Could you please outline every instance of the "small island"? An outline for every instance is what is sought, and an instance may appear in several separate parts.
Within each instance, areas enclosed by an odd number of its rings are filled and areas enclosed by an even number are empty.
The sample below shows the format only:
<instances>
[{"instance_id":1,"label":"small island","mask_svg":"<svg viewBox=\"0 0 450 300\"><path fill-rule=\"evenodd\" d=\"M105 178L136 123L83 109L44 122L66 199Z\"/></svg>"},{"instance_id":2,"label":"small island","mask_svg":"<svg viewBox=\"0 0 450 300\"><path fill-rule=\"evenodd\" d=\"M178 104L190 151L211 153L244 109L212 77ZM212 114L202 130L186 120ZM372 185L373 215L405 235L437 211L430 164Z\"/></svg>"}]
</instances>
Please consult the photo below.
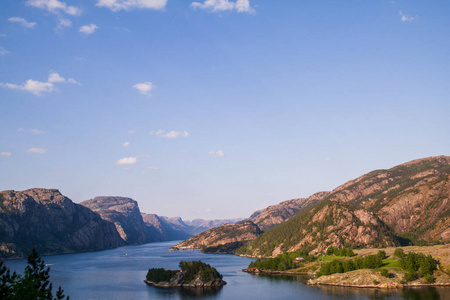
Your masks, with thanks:
<instances>
[{"instance_id":1,"label":"small island","mask_svg":"<svg viewBox=\"0 0 450 300\"><path fill-rule=\"evenodd\" d=\"M198 288L221 287L227 283L222 279L222 275L214 268L207 264L200 261L181 261L179 264L180 270L166 270L163 268L153 268L148 271L145 282L146 284L157 287L168 288L179 287Z\"/></svg>"}]
</instances>

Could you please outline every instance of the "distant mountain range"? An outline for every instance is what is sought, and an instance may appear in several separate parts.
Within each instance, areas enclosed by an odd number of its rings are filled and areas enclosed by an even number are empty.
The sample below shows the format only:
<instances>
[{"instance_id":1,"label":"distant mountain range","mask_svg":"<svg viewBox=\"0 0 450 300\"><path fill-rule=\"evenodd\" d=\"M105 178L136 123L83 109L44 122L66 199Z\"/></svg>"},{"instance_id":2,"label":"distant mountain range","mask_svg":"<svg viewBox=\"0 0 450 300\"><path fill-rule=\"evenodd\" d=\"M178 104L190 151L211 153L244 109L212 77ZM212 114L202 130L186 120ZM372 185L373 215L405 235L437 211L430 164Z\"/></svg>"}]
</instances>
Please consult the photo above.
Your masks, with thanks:
<instances>
[{"instance_id":1,"label":"distant mountain range","mask_svg":"<svg viewBox=\"0 0 450 300\"><path fill-rule=\"evenodd\" d=\"M232 242L245 242L246 246L239 248L236 254L258 257L276 256L281 253L303 249L313 252L322 252L330 246L364 248L394 246L401 244L426 244L450 242L450 185L449 181L450 167L450 157L440 156L416 160L385 170L377 170L350 181L338 187L331 192L320 192L306 198L288 200L255 212L248 218L264 232L248 243L248 235ZM229 236L233 234L229 225L211 229L174 246L180 248L197 248L214 247L227 249L230 242ZM235 235L241 236L243 231L236 228ZM214 233L214 239L208 238L208 233Z\"/></svg>"},{"instance_id":2,"label":"distant mountain range","mask_svg":"<svg viewBox=\"0 0 450 300\"><path fill-rule=\"evenodd\" d=\"M130 198L122 197L98 197L76 204L55 189L45 189L36 188L23 191L0 191L0 258L18 258L25 257L31 250L34 245L40 254L55 254L102 250L125 245L137 245L151 242L186 239L197 233L233 220L202 220L184 221L180 218L160 217L154 214L141 213L137 202Z\"/></svg>"},{"instance_id":3,"label":"distant mountain range","mask_svg":"<svg viewBox=\"0 0 450 300\"><path fill-rule=\"evenodd\" d=\"M307 198L291 199L255 212L248 219L210 220L200 220L184 221L178 217L171 218L152 214L140 213L137 201L124 197L99 197L76 204L55 189L31 189L23 191L0 191L0 258L24 257L34 245L41 254L68 253L106 249L126 245L132 245L158 241L185 239L175 247L187 249L201 249L214 246L212 252L221 253L244 246L236 250L236 254L258 257L274 256L284 252L305 249L313 253L325 251L329 246L342 247L383 247L404 244L426 244L450 242L450 156L439 156L416 160L385 170L376 170L344 184L329 192L319 192Z\"/></svg>"}]
</instances>

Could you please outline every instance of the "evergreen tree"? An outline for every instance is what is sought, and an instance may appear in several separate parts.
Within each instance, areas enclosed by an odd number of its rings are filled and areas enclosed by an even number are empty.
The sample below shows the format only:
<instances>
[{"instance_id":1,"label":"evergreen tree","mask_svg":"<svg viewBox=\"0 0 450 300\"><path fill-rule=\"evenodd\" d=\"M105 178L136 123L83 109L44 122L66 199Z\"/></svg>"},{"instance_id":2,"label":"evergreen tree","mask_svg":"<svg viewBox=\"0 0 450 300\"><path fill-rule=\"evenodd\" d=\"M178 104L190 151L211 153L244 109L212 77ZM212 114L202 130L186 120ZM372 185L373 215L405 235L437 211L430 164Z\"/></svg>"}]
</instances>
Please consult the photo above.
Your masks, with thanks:
<instances>
[{"instance_id":1,"label":"evergreen tree","mask_svg":"<svg viewBox=\"0 0 450 300\"><path fill-rule=\"evenodd\" d=\"M0 264L0 299L23 300L23 299L30 300L60 300L64 299L64 293L60 286L56 294L56 298L53 298L52 291L52 285L49 280L50 276L49 274L50 268L45 268L45 264L42 258L40 258L34 247L32 252L28 257L28 265L25 269L23 276L15 274L15 272L11 275L9 270L2 261ZM65 299L69 300L69 296Z\"/></svg>"}]
</instances>

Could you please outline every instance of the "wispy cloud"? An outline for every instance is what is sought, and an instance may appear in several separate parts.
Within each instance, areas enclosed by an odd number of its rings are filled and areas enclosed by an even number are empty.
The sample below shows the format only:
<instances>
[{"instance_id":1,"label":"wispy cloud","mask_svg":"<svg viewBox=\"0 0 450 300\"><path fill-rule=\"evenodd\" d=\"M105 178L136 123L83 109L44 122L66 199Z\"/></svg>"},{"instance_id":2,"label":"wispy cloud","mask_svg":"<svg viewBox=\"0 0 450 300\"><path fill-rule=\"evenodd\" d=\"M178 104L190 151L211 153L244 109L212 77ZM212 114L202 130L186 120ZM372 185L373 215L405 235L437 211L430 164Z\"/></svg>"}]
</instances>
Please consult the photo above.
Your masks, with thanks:
<instances>
[{"instance_id":1,"label":"wispy cloud","mask_svg":"<svg viewBox=\"0 0 450 300\"><path fill-rule=\"evenodd\" d=\"M59 17L58 22L56 29L58 31L60 31L67 27L71 27L72 25L72 21L68 19L64 18L60 18Z\"/></svg>"},{"instance_id":2,"label":"wispy cloud","mask_svg":"<svg viewBox=\"0 0 450 300\"><path fill-rule=\"evenodd\" d=\"M18 23L24 27L29 28L35 27L34 26L38 23L33 22L29 22L25 19L20 17L12 17L8 18L8 21L14 23Z\"/></svg>"},{"instance_id":3,"label":"wispy cloud","mask_svg":"<svg viewBox=\"0 0 450 300\"><path fill-rule=\"evenodd\" d=\"M156 131L152 131L151 130L150 135L153 135L164 138L173 138L184 137L188 137L189 135L190 134L186 131L174 131L166 132L162 130L158 130Z\"/></svg>"},{"instance_id":4,"label":"wispy cloud","mask_svg":"<svg viewBox=\"0 0 450 300\"><path fill-rule=\"evenodd\" d=\"M220 150L216 151L209 151L208 153L209 155L213 155L219 157L224 157L225 155L224 151Z\"/></svg>"},{"instance_id":5,"label":"wispy cloud","mask_svg":"<svg viewBox=\"0 0 450 300\"><path fill-rule=\"evenodd\" d=\"M8 157L12 156L12 153L10 152L0 152L0 156Z\"/></svg>"},{"instance_id":6,"label":"wispy cloud","mask_svg":"<svg viewBox=\"0 0 450 300\"><path fill-rule=\"evenodd\" d=\"M85 35L89 35L95 32L98 28L98 26L94 24L87 24L89 25L84 25L79 28L79 32L85 34Z\"/></svg>"},{"instance_id":7,"label":"wispy cloud","mask_svg":"<svg viewBox=\"0 0 450 300\"><path fill-rule=\"evenodd\" d=\"M0 87L5 88L23 90L39 96L45 93L49 93L55 90L54 83L66 82L74 84L80 84L75 80L71 78L67 79L67 80L61 76L57 73L51 73L48 78L47 82L43 82L30 79L28 79L25 83L20 85L16 84L8 83L0 83Z\"/></svg>"},{"instance_id":8,"label":"wispy cloud","mask_svg":"<svg viewBox=\"0 0 450 300\"><path fill-rule=\"evenodd\" d=\"M205 0L203 3L199 2L192 2L190 6L196 9L201 9L208 10L213 12L217 12L231 10L235 10L240 13L255 13L255 9L250 6L249 0L238 0L234 2L230 2L229 0Z\"/></svg>"},{"instance_id":9,"label":"wispy cloud","mask_svg":"<svg viewBox=\"0 0 450 300\"><path fill-rule=\"evenodd\" d=\"M6 55L10 53L11 52L7 50L2 46L0 46L0 56Z\"/></svg>"},{"instance_id":10,"label":"wispy cloud","mask_svg":"<svg viewBox=\"0 0 450 300\"><path fill-rule=\"evenodd\" d=\"M121 145L124 147L128 147L130 144L130 142L125 142Z\"/></svg>"},{"instance_id":11,"label":"wispy cloud","mask_svg":"<svg viewBox=\"0 0 450 300\"><path fill-rule=\"evenodd\" d=\"M136 157L124 157L126 158L119 159L116 163L116 165L125 165L136 164L138 160L137 159Z\"/></svg>"},{"instance_id":12,"label":"wispy cloud","mask_svg":"<svg viewBox=\"0 0 450 300\"><path fill-rule=\"evenodd\" d=\"M0 33L0 37L7 37L7 35L3 33Z\"/></svg>"},{"instance_id":13,"label":"wispy cloud","mask_svg":"<svg viewBox=\"0 0 450 300\"><path fill-rule=\"evenodd\" d=\"M48 11L55 14L65 13L69 15L79 15L83 12L82 11L81 9L74 6L70 6L68 5L64 2L57 0L29 0L25 3L29 6L40 8Z\"/></svg>"},{"instance_id":14,"label":"wispy cloud","mask_svg":"<svg viewBox=\"0 0 450 300\"><path fill-rule=\"evenodd\" d=\"M151 96L151 91L152 91L154 87L152 83L150 82L141 82L143 83L138 83L133 86L133 88L139 91L139 93L147 96Z\"/></svg>"},{"instance_id":15,"label":"wispy cloud","mask_svg":"<svg viewBox=\"0 0 450 300\"><path fill-rule=\"evenodd\" d=\"M96 6L109 8L112 11L128 10L135 9L150 9L159 10L164 9L167 3L167 0L97 0Z\"/></svg>"},{"instance_id":16,"label":"wispy cloud","mask_svg":"<svg viewBox=\"0 0 450 300\"><path fill-rule=\"evenodd\" d=\"M146 168L147 170L152 171L156 171L160 169L158 167L150 166Z\"/></svg>"},{"instance_id":17,"label":"wispy cloud","mask_svg":"<svg viewBox=\"0 0 450 300\"><path fill-rule=\"evenodd\" d=\"M415 17L409 16L405 14L404 14L402 10L400 10L399 13L401 17L401 21L404 22L411 22L415 20L417 18Z\"/></svg>"},{"instance_id":18,"label":"wispy cloud","mask_svg":"<svg viewBox=\"0 0 450 300\"><path fill-rule=\"evenodd\" d=\"M20 128L16 131L21 132L28 132L39 135L39 134L43 134L46 132L44 131L36 128L28 129Z\"/></svg>"},{"instance_id":19,"label":"wispy cloud","mask_svg":"<svg viewBox=\"0 0 450 300\"><path fill-rule=\"evenodd\" d=\"M46 150L42 148L31 148L26 151L29 153L35 153L42 154L46 153Z\"/></svg>"},{"instance_id":20,"label":"wispy cloud","mask_svg":"<svg viewBox=\"0 0 450 300\"><path fill-rule=\"evenodd\" d=\"M129 130L128 131L129 134L133 134L137 131L133 129Z\"/></svg>"}]
</instances>

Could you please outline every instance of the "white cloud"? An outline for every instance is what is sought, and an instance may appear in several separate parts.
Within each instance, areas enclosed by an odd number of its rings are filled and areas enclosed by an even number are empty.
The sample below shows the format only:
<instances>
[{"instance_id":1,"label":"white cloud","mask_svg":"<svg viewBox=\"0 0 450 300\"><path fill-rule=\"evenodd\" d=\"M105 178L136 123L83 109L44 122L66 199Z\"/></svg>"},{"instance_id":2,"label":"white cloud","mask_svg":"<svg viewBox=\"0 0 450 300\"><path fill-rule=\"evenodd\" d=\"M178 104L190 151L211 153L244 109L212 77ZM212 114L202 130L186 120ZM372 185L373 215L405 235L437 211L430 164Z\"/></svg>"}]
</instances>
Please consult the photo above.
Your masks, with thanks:
<instances>
[{"instance_id":1,"label":"white cloud","mask_svg":"<svg viewBox=\"0 0 450 300\"><path fill-rule=\"evenodd\" d=\"M7 21L15 23L20 23L23 27L30 28L34 27L37 23L33 22L29 22L25 19L20 17L11 17L7 19L9 20Z\"/></svg>"},{"instance_id":2,"label":"white cloud","mask_svg":"<svg viewBox=\"0 0 450 300\"><path fill-rule=\"evenodd\" d=\"M55 29L60 30L62 30L67 27L71 27L72 25L72 21L68 19L63 18L59 18L57 28Z\"/></svg>"},{"instance_id":3,"label":"white cloud","mask_svg":"<svg viewBox=\"0 0 450 300\"><path fill-rule=\"evenodd\" d=\"M51 73L48 78L48 82L52 82L50 83L57 82L65 82L65 79L57 73Z\"/></svg>"},{"instance_id":4,"label":"white cloud","mask_svg":"<svg viewBox=\"0 0 450 300\"><path fill-rule=\"evenodd\" d=\"M41 148L30 148L30 149L26 151L29 153L35 153L42 154L46 153L46 150Z\"/></svg>"},{"instance_id":5,"label":"white cloud","mask_svg":"<svg viewBox=\"0 0 450 300\"><path fill-rule=\"evenodd\" d=\"M171 131L166 133L166 132L162 130L157 130L159 131L151 131L150 133L151 135L155 135L159 137L168 138L189 137L189 133L186 131Z\"/></svg>"},{"instance_id":6,"label":"white cloud","mask_svg":"<svg viewBox=\"0 0 450 300\"><path fill-rule=\"evenodd\" d=\"M124 147L128 147L130 144L130 142L126 142L121 145Z\"/></svg>"},{"instance_id":7,"label":"white cloud","mask_svg":"<svg viewBox=\"0 0 450 300\"><path fill-rule=\"evenodd\" d=\"M6 55L10 53L10 51L6 50L4 47L0 46L0 56Z\"/></svg>"},{"instance_id":8,"label":"white cloud","mask_svg":"<svg viewBox=\"0 0 450 300\"><path fill-rule=\"evenodd\" d=\"M9 83L0 83L0 87L5 88L23 90L39 96L43 94L43 93L47 93L51 92L55 89L53 83L66 82L80 84L74 80L70 78L66 81L66 79L61 76L57 73L51 73L48 78L48 82L42 82L30 79L27 80L24 84L20 85Z\"/></svg>"},{"instance_id":9,"label":"white cloud","mask_svg":"<svg viewBox=\"0 0 450 300\"><path fill-rule=\"evenodd\" d=\"M137 158L135 157L124 157L126 158L119 159L116 163L116 165L123 165L136 164L137 162Z\"/></svg>"},{"instance_id":10,"label":"white cloud","mask_svg":"<svg viewBox=\"0 0 450 300\"><path fill-rule=\"evenodd\" d=\"M217 150L219 151L209 151L208 154L213 155L220 157L224 157L225 155L225 153L221 150Z\"/></svg>"},{"instance_id":11,"label":"white cloud","mask_svg":"<svg viewBox=\"0 0 450 300\"><path fill-rule=\"evenodd\" d=\"M138 83L133 86L133 88L139 91L139 93L144 95L151 96L151 92L154 86L153 85L151 82L141 82L143 83Z\"/></svg>"},{"instance_id":12,"label":"white cloud","mask_svg":"<svg viewBox=\"0 0 450 300\"><path fill-rule=\"evenodd\" d=\"M64 2L57 0L28 0L26 3L27 5L43 9L53 13L58 14L62 12L67 14L70 15L80 15L82 11L81 10L81 9L74 6L69 6Z\"/></svg>"},{"instance_id":13,"label":"white cloud","mask_svg":"<svg viewBox=\"0 0 450 300\"><path fill-rule=\"evenodd\" d=\"M128 130L129 135L130 134L134 134L136 132L133 128L132 130Z\"/></svg>"},{"instance_id":14,"label":"white cloud","mask_svg":"<svg viewBox=\"0 0 450 300\"><path fill-rule=\"evenodd\" d=\"M326 158L325 156L325 161L330 161L331 159L331 158L327 156Z\"/></svg>"},{"instance_id":15,"label":"white cloud","mask_svg":"<svg viewBox=\"0 0 450 300\"><path fill-rule=\"evenodd\" d=\"M401 17L401 21L404 22L411 22L415 20L417 18L415 17L409 16L405 14L403 14L403 13L400 9L399 13Z\"/></svg>"},{"instance_id":16,"label":"white cloud","mask_svg":"<svg viewBox=\"0 0 450 300\"><path fill-rule=\"evenodd\" d=\"M207 10L214 12L224 11L231 10L235 10L240 13L244 12L249 13L255 13L255 9L250 6L249 0L238 0L235 2L231 2L228 0L206 0L202 3L198 2L192 2L190 7L197 8Z\"/></svg>"},{"instance_id":17,"label":"white cloud","mask_svg":"<svg viewBox=\"0 0 450 300\"><path fill-rule=\"evenodd\" d=\"M0 152L0 156L10 157L12 154L11 152Z\"/></svg>"},{"instance_id":18,"label":"white cloud","mask_svg":"<svg viewBox=\"0 0 450 300\"><path fill-rule=\"evenodd\" d=\"M147 167L146 169L152 171L156 171L160 169L158 167L150 166L151 167Z\"/></svg>"},{"instance_id":19,"label":"white cloud","mask_svg":"<svg viewBox=\"0 0 450 300\"><path fill-rule=\"evenodd\" d=\"M97 0L96 6L109 8L112 11L126 10L135 9L150 9L159 10L164 9L167 3L167 0Z\"/></svg>"},{"instance_id":20,"label":"white cloud","mask_svg":"<svg viewBox=\"0 0 450 300\"><path fill-rule=\"evenodd\" d=\"M72 78L68 78L67 81L67 82L72 84L81 85L81 83Z\"/></svg>"},{"instance_id":21,"label":"white cloud","mask_svg":"<svg viewBox=\"0 0 450 300\"><path fill-rule=\"evenodd\" d=\"M82 26L79 28L79 32L88 35L94 33L98 28L98 26L94 24L89 24L87 25Z\"/></svg>"},{"instance_id":22,"label":"white cloud","mask_svg":"<svg viewBox=\"0 0 450 300\"><path fill-rule=\"evenodd\" d=\"M33 128L34 129L30 129L30 132L34 134L43 134L46 132L44 131L39 129Z\"/></svg>"}]
</instances>

